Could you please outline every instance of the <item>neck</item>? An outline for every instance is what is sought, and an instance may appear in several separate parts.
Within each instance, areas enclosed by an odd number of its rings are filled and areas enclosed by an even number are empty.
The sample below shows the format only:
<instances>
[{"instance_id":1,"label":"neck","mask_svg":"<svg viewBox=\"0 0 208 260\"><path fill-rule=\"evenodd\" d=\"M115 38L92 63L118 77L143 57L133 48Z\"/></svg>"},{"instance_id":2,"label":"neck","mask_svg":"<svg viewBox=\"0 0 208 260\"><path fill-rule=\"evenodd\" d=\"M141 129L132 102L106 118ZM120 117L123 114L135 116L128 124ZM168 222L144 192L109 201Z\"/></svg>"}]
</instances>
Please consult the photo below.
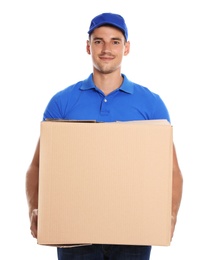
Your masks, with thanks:
<instances>
[{"instance_id":1,"label":"neck","mask_svg":"<svg viewBox=\"0 0 208 260\"><path fill-rule=\"evenodd\" d=\"M112 73L106 74L101 73L96 71L94 71L93 74L93 80L95 85L106 95L107 95L120 87L123 81L123 78L120 72L116 71Z\"/></svg>"}]
</instances>

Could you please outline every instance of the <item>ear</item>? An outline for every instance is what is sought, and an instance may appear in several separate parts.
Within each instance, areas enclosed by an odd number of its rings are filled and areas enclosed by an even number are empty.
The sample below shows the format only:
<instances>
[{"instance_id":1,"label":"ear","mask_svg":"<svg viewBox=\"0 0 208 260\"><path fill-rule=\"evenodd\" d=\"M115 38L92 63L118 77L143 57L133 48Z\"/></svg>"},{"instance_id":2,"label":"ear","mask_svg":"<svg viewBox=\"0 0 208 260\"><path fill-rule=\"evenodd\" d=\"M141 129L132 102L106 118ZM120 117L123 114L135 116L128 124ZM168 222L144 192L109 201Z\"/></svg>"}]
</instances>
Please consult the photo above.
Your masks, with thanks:
<instances>
[{"instance_id":1,"label":"ear","mask_svg":"<svg viewBox=\"0 0 208 260\"><path fill-rule=\"evenodd\" d=\"M90 49L90 45L89 40L87 40L86 45L86 51L90 56L91 52Z\"/></svg>"},{"instance_id":2,"label":"ear","mask_svg":"<svg viewBox=\"0 0 208 260\"><path fill-rule=\"evenodd\" d=\"M125 43L124 57L125 56L127 56L129 54L130 50L130 42L129 41Z\"/></svg>"}]
</instances>

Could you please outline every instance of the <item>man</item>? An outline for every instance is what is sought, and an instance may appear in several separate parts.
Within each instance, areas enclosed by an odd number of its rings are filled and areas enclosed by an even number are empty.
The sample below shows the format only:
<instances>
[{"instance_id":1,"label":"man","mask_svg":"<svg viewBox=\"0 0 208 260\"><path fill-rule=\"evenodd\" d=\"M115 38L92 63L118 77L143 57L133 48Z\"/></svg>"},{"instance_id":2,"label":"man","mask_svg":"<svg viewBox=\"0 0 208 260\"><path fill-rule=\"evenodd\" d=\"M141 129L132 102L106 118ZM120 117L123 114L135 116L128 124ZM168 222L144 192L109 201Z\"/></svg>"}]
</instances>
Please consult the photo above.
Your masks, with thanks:
<instances>
[{"instance_id":1,"label":"man","mask_svg":"<svg viewBox=\"0 0 208 260\"><path fill-rule=\"evenodd\" d=\"M44 113L43 120L49 118L60 119L83 120L95 120L105 122L119 121L142 120L165 119L170 120L168 111L164 103L159 96L146 88L128 80L125 74L121 74L121 66L123 57L128 55L130 48L130 43L128 40L128 31L123 17L117 14L109 13L103 13L92 19L88 33L89 35L86 46L86 51L92 57L93 69L93 73L85 80L79 82L61 91L54 95L48 104ZM80 259L89 260L109 259L114 260L147 260L150 258L151 246L97 245L71 248L58 248L58 260ZM37 239L38 196L39 151L39 140L34 155L34 156L27 172L26 179L26 192L29 209L29 215L31 222L31 234ZM173 183L172 206L172 227L171 234L173 235L182 196L182 183L183 181L176 154L175 147L173 147Z\"/></svg>"}]
</instances>

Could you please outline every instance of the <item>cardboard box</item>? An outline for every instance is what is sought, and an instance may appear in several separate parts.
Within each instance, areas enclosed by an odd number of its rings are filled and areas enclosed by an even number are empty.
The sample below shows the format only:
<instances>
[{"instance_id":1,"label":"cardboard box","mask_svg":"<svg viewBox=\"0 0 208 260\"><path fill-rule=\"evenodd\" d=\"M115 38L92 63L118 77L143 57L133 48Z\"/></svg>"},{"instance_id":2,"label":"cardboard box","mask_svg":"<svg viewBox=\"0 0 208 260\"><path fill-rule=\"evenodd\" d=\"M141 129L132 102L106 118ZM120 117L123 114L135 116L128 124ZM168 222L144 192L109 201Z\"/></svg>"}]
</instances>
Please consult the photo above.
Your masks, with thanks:
<instances>
[{"instance_id":1,"label":"cardboard box","mask_svg":"<svg viewBox=\"0 0 208 260\"><path fill-rule=\"evenodd\" d=\"M38 238L38 244L60 246L74 244L115 244L138 245L157 245L166 246L170 245L171 217L172 183L172 126L165 120L150 120L146 121L138 121L106 123L100 123L61 121L46 121L41 123L40 154L39 195Z\"/></svg>"}]
</instances>

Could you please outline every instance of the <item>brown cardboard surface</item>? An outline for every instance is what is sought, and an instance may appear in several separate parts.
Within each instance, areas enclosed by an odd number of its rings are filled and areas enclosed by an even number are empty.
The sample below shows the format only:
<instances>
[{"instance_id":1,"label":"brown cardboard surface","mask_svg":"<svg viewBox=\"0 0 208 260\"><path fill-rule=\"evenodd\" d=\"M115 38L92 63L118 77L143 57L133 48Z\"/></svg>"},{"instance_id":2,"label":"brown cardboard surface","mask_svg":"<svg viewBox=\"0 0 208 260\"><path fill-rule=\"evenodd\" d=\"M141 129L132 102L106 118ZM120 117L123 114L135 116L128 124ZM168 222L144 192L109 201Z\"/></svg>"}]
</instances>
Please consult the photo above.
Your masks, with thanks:
<instances>
[{"instance_id":1,"label":"brown cardboard surface","mask_svg":"<svg viewBox=\"0 0 208 260\"><path fill-rule=\"evenodd\" d=\"M172 177L172 126L165 120L149 120L143 121L104 123L90 123L45 121L41 123L40 156L39 191L38 244L47 245L60 245L93 243L106 244L155 245L170 245L171 217Z\"/></svg>"}]
</instances>

